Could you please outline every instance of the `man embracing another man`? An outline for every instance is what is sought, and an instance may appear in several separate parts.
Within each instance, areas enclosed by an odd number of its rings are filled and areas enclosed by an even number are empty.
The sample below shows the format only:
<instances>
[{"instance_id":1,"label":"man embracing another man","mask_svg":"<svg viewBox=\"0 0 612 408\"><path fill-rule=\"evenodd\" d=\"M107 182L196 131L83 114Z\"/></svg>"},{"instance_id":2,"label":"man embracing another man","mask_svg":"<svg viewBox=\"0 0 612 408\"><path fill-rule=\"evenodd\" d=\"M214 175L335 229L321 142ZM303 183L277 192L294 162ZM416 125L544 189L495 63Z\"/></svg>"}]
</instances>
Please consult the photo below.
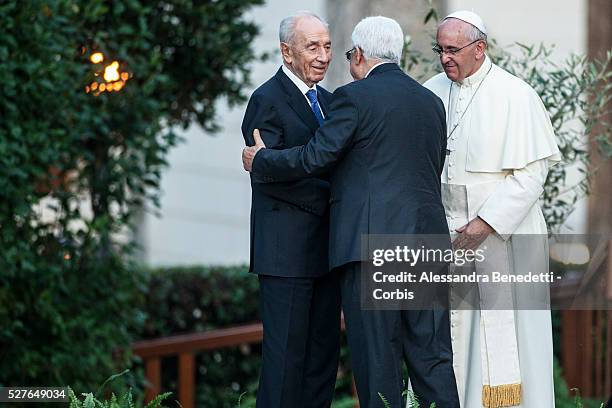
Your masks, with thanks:
<instances>
[{"instance_id":1,"label":"man embracing another man","mask_svg":"<svg viewBox=\"0 0 612 408\"><path fill-rule=\"evenodd\" d=\"M340 334L340 294L337 274L328 271L329 204L329 183L325 177L311 177L290 181L279 181L253 174L251 178L252 189L250 271L258 275L260 286L260 311L263 323L262 367L256 406L263 408L322 408L331 406L338 365ZM306 144L326 118L331 94L316 84L323 79L331 60L331 43L327 25L320 17L308 12L301 12L281 20L279 35L283 64L276 74L254 92L249 101L242 126L242 131L247 145L254 145L253 130L259 129L266 144L275 149L283 149Z\"/></svg>"},{"instance_id":2,"label":"man embracing another man","mask_svg":"<svg viewBox=\"0 0 612 408\"><path fill-rule=\"evenodd\" d=\"M392 408L402 406L403 377L402 362L406 363L412 386L422 405L428 407L434 402L438 408L459 408L459 403L452 363L449 315L446 310L362 310L360 305L361 285L361 236L369 234L449 234L441 198L440 179L446 152L446 128L444 106L439 98L404 73L398 65L402 54L404 38L400 25L392 19L380 16L364 18L355 28L352 35L353 46L346 54L351 74L356 81L339 88L334 92L328 111L323 113L325 120L313 137L298 143L278 143L274 132L265 126L255 126L253 139L249 140L251 128L242 128L248 147L243 150L243 163L253 179L268 183L296 182L314 177L329 177L331 190L330 207L329 263L330 275L339 277L351 359L361 408L385 407L381 394ZM282 133L282 138L294 138L296 133ZM266 368L266 352L264 332L264 372ZM315 103L310 105L316 115Z\"/></svg>"}]
</instances>

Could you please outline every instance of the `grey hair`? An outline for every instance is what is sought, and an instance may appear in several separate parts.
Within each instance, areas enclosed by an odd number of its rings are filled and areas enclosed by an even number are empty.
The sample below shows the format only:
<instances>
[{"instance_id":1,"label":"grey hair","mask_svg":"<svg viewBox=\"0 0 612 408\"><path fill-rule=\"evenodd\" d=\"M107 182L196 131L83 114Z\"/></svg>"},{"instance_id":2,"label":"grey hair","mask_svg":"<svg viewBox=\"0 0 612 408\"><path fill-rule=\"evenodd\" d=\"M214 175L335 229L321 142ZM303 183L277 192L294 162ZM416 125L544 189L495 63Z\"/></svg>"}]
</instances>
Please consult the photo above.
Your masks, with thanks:
<instances>
[{"instance_id":1,"label":"grey hair","mask_svg":"<svg viewBox=\"0 0 612 408\"><path fill-rule=\"evenodd\" d=\"M487 35L481 31L476 27L468 23L468 27L465 33L465 34L469 41L474 41L481 40L487 43Z\"/></svg>"},{"instance_id":2,"label":"grey hair","mask_svg":"<svg viewBox=\"0 0 612 408\"><path fill-rule=\"evenodd\" d=\"M473 41L481 40L487 43L487 34L484 33L479 29L475 26L469 23L459 19L453 17L449 17L444 19L440 25L447 21L451 19L455 19L463 22L466 27L465 33L464 34L468 41L472 42Z\"/></svg>"},{"instance_id":3,"label":"grey hair","mask_svg":"<svg viewBox=\"0 0 612 408\"><path fill-rule=\"evenodd\" d=\"M295 34L295 28L297 21L301 18L307 17L311 17L315 18L321 22L327 29L328 23L324 19L313 13L309 11L300 11L284 18L282 20L279 27L279 38L280 42L291 43Z\"/></svg>"},{"instance_id":4,"label":"grey hair","mask_svg":"<svg viewBox=\"0 0 612 408\"><path fill-rule=\"evenodd\" d=\"M362 19L355 27L352 34L352 38L353 46L361 49L366 59L378 59L387 62L399 63L401 58L404 44L404 37L403 32L399 24L393 19L381 16L373 16Z\"/></svg>"}]
</instances>

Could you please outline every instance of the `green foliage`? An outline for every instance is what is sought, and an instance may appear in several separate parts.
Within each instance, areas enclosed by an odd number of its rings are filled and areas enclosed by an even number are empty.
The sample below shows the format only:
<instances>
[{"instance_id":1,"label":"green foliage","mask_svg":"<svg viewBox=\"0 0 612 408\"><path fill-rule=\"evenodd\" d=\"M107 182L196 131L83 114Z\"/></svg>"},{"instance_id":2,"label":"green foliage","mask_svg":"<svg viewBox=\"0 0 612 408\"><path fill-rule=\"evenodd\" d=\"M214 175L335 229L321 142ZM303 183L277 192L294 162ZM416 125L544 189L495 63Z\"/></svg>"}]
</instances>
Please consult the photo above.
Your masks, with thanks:
<instances>
[{"instance_id":1,"label":"green foliage","mask_svg":"<svg viewBox=\"0 0 612 408\"><path fill-rule=\"evenodd\" d=\"M0 102L0 289L0 385L59 386L71 385L75 390L90 389L109 374L130 365L129 344L143 322L143 315L135 311L143 300L144 276L127 261L135 247L129 244L134 214L148 203L157 204L161 173L169 150L180 141L172 129L195 122L208 131L216 129L214 101L223 98L232 104L244 99L241 89L249 81L249 61L256 58L251 47L258 28L241 17L245 11L263 0L200 1L84 0L26 0L0 3L0 75L3 81ZM120 72L130 75L120 92L86 92L86 87L94 82L101 86L104 65L117 60ZM90 56L99 50L107 58L100 65L89 62Z\"/></svg>"},{"instance_id":2,"label":"green foliage","mask_svg":"<svg viewBox=\"0 0 612 408\"><path fill-rule=\"evenodd\" d=\"M72 389L69 389L69 408L137 408L141 407L146 408L164 408L163 401L173 394L169 392L157 396L151 401L145 405L135 403L132 394L131 389L127 390L124 394L118 397L112 392L110 399L101 401L95 397L93 393L82 393L83 399L82 401L77 397Z\"/></svg>"},{"instance_id":3,"label":"green foliage","mask_svg":"<svg viewBox=\"0 0 612 408\"><path fill-rule=\"evenodd\" d=\"M419 403L416 395L413 391L409 390L406 390L406 393L407 401L409 401L409 406L412 408L417 408L419 407Z\"/></svg>"},{"instance_id":4,"label":"green foliage","mask_svg":"<svg viewBox=\"0 0 612 408\"><path fill-rule=\"evenodd\" d=\"M612 50L608 52L605 59L591 61L581 55L571 55L562 63L556 63L552 57L552 47L543 45L532 45L516 44L514 49L502 49L497 47L494 39L489 39L489 54L495 63L522 79L532 86L541 98L550 116L557 138L558 145L563 156L562 163L550 169L542 198L542 209L549 228L556 232L576 208L576 203L588 194L590 178L598 170L591 165L591 153L589 149L589 141L593 141L604 158L612 158L612 126L606 119L610 113L610 102L612 98L611 70ZM404 46L403 68L423 82L441 70L439 60L432 52L423 53L413 49L409 39ZM429 8L423 24L437 24L437 13L430 0L428 0ZM569 168L575 168L580 174L580 179L576 182L568 180L567 173Z\"/></svg>"},{"instance_id":5,"label":"green foliage","mask_svg":"<svg viewBox=\"0 0 612 408\"><path fill-rule=\"evenodd\" d=\"M574 388L569 390L575 394L573 398L569 397L569 392L567 398L563 400L563 404L559 407L578 408L605 408L604 403L600 403L593 400L585 399L582 398L578 389Z\"/></svg>"},{"instance_id":6,"label":"green foliage","mask_svg":"<svg viewBox=\"0 0 612 408\"><path fill-rule=\"evenodd\" d=\"M240 408L242 407L242 403L243 397L244 399L247 394L247 392L243 392L239 397L236 406L236 408ZM248 406L252 405L250 404L246 405ZM254 401L252 404L254 405Z\"/></svg>"},{"instance_id":7,"label":"green foliage","mask_svg":"<svg viewBox=\"0 0 612 408\"><path fill-rule=\"evenodd\" d=\"M388 401L384 396L382 393L378 392L378 395L381 400L383 403L385 408L390 408L390 405Z\"/></svg>"},{"instance_id":8,"label":"green foliage","mask_svg":"<svg viewBox=\"0 0 612 408\"><path fill-rule=\"evenodd\" d=\"M419 408L420 404L416 395L412 390L405 390L403 394L406 397L407 401L407 406L411 408ZM429 407L430 408L436 408L436 404L432 402Z\"/></svg>"},{"instance_id":9,"label":"green foliage","mask_svg":"<svg viewBox=\"0 0 612 408\"><path fill-rule=\"evenodd\" d=\"M336 396L332 404L331 408L354 408L356 405L357 401L355 398L348 396L342 396L338 397L336 393Z\"/></svg>"},{"instance_id":10,"label":"green foliage","mask_svg":"<svg viewBox=\"0 0 612 408\"><path fill-rule=\"evenodd\" d=\"M147 317L141 337L147 339L182 333L190 333L259 321L258 278L248 273L247 266L233 267L213 267L176 267L160 268L150 271L147 293L147 299L144 310Z\"/></svg>"},{"instance_id":11,"label":"green foliage","mask_svg":"<svg viewBox=\"0 0 612 408\"><path fill-rule=\"evenodd\" d=\"M555 402L555 408L575 408L576 404L575 400L570 395L570 391L567 386L565 379L563 377L562 370L558 363L558 361L555 357L553 371L554 382ZM577 395L578 399L579 397L578 393Z\"/></svg>"},{"instance_id":12,"label":"green foliage","mask_svg":"<svg viewBox=\"0 0 612 408\"><path fill-rule=\"evenodd\" d=\"M433 22L439 21L439 17L436 9L433 4L433 0L427 0L428 11L427 12L423 23L426 24L430 21L435 21Z\"/></svg>"}]
</instances>

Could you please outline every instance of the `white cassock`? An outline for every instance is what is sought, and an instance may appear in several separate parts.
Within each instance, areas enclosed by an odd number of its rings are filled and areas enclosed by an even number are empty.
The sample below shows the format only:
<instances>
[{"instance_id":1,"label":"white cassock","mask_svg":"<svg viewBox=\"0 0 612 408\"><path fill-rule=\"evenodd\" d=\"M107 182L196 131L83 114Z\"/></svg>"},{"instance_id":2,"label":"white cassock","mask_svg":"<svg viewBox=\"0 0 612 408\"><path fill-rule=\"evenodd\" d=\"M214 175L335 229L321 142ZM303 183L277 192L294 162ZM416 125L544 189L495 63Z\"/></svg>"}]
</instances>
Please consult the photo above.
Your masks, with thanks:
<instances>
[{"instance_id":1,"label":"white cassock","mask_svg":"<svg viewBox=\"0 0 612 408\"><path fill-rule=\"evenodd\" d=\"M560 156L550 119L539 97L529 85L494 64L487 57L478 71L460 83L450 81L443 72L423 84L441 98L447 111L448 149L442 179L443 200L451 233L478 215L496 230L486 241L506 250L510 271L520 269L525 257L533 259L535 254L540 266L548 270L546 235L548 230L538 202L550 166L559 161ZM451 310L451 334L454 357L454 365L461 405L466 408L513 406L525 408L554 408L552 330L550 310L481 310ZM541 234L544 242L540 248L520 248L511 237L516 234ZM541 293L542 301L548 303L548 292Z\"/></svg>"}]
</instances>

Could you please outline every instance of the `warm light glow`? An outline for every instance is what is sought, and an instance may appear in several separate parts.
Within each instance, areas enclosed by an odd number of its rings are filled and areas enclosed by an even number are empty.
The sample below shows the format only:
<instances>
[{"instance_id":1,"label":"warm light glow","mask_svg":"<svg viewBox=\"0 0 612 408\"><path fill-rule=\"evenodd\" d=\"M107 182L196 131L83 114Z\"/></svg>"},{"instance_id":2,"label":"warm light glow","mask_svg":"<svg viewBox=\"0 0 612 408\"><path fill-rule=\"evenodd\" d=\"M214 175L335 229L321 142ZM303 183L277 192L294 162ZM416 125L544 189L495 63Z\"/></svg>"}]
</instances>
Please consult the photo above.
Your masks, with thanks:
<instances>
[{"instance_id":1,"label":"warm light glow","mask_svg":"<svg viewBox=\"0 0 612 408\"><path fill-rule=\"evenodd\" d=\"M105 66L103 70L96 69L94 73L95 77L102 77L102 78L95 80L84 88L86 93L91 93L95 96L97 96L101 93L106 92L120 91L126 84L131 75L127 72L123 72L119 71L120 65L118 61L112 61L111 63ZM105 61L105 56L100 52L94 52L89 58L92 63L97 64ZM103 77L104 82L100 81Z\"/></svg>"},{"instance_id":2,"label":"warm light glow","mask_svg":"<svg viewBox=\"0 0 612 408\"><path fill-rule=\"evenodd\" d=\"M90 56L90 61L95 64L100 63L104 60L104 57L102 53L98 52L96 52Z\"/></svg>"},{"instance_id":3,"label":"warm light glow","mask_svg":"<svg viewBox=\"0 0 612 408\"><path fill-rule=\"evenodd\" d=\"M590 253L589 249L585 244L579 243L556 243L550 246L550 255L552 259L567 265L582 265L588 263L590 259Z\"/></svg>"},{"instance_id":4,"label":"warm light glow","mask_svg":"<svg viewBox=\"0 0 612 408\"><path fill-rule=\"evenodd\" d=\"M118 61L113 61L111 64L105 67L104 75L104 79L108 82L116 81L120 79L120 76L118 71L119 65Z\"/></svg>"}]
</instances>

